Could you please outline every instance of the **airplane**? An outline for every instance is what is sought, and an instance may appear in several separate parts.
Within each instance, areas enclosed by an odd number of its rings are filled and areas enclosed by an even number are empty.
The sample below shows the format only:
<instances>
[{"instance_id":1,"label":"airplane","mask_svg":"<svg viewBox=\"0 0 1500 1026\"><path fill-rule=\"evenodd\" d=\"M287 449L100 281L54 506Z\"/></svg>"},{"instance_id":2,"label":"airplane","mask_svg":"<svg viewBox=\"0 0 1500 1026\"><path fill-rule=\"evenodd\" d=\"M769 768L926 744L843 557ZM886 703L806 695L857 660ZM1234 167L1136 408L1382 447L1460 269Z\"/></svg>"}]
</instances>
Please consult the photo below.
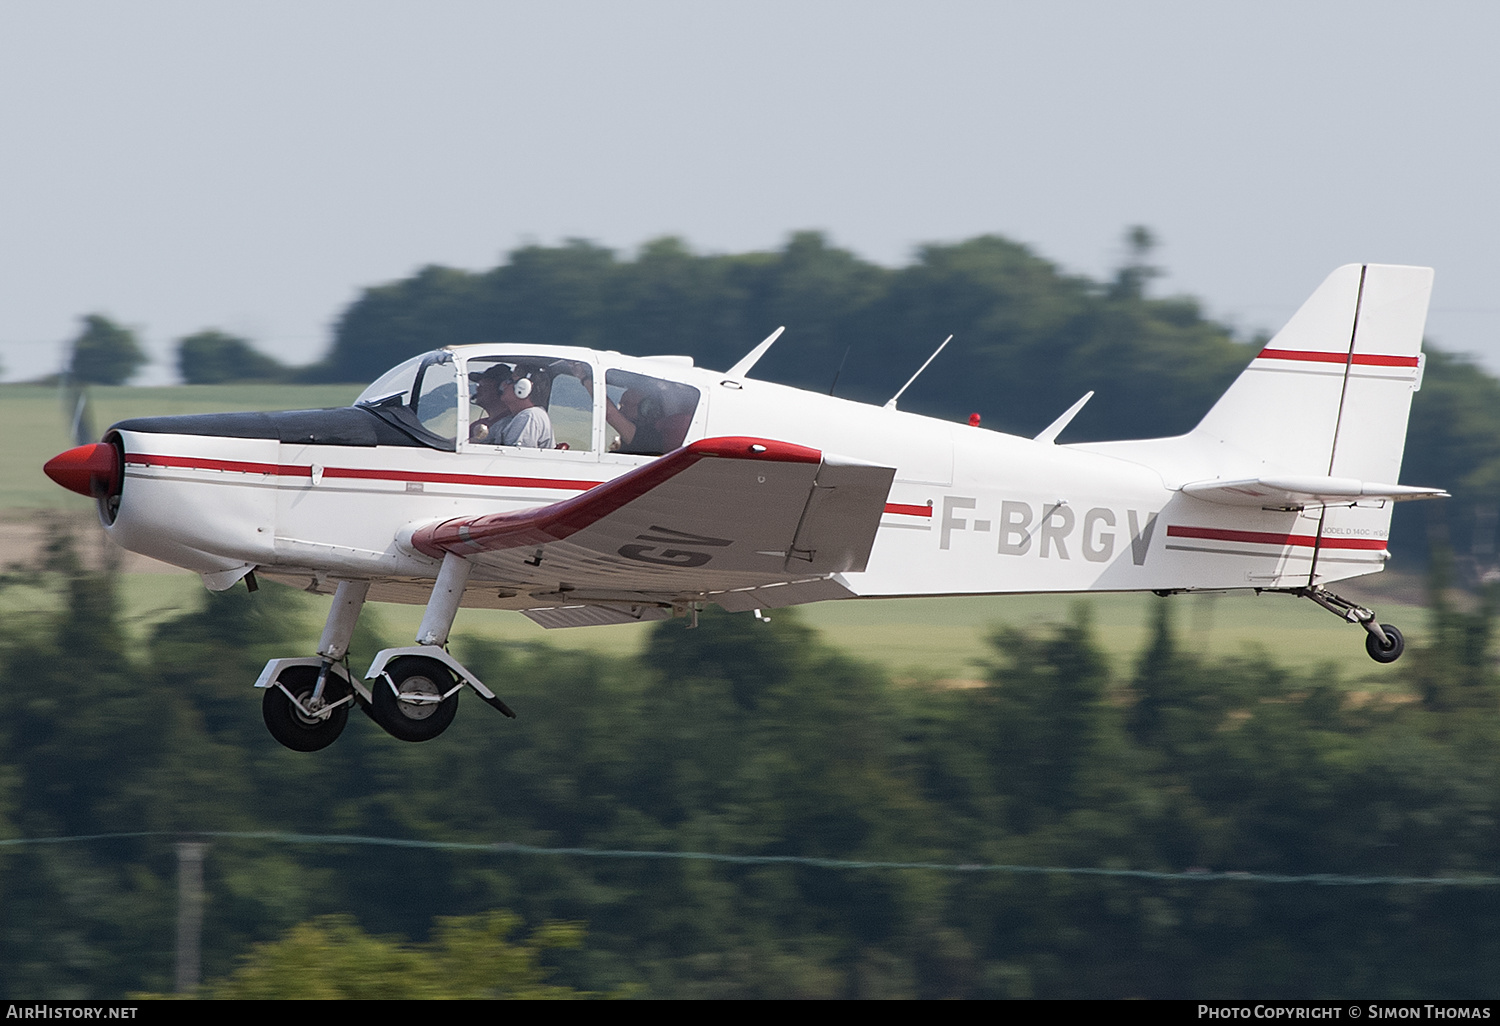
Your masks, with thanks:
<instances>
[{"instance_id":1,"label":"airplane","mask_svg":"<svg viewBox=\"0 0 1500 1026\"><path fill-rule=\"evenodd\" d=\"M863 404L750 378L780 329L724 373L696 366L689 357L638 357L574 347L498 343L449 347L413 357L377 379L348 409L131 418L45 464L56 483L95 499L105 532L122 547L197 573L214 592L263 577L334 598L315 654L269 660L256 683L268 732L293 751L318 751L338 738L355 704L394 738L432 740L452 722L464 687L510 718L515 710L448 652L449 633L460 606L516 610L547 629L691 617L710 604L737 613L856 598L1060 592L1184 592L1244 589L1302 596L1364 628L1368 653L1391 663L1405 648L1401 631L1326 585L1384 569L1393 502L1446 497L1442 489L1397 485L1412 394L1422 383L1421 342L1433 277L1430 268L1352 263L1333 272L1188 434L1160 439L1058 444L1088 394L1032 439L912 414L895 406ZM426 605L413 645L381 650L362 677L348 669L348 646L363 603L372 600Z\"/></svg>"}]
</instances>

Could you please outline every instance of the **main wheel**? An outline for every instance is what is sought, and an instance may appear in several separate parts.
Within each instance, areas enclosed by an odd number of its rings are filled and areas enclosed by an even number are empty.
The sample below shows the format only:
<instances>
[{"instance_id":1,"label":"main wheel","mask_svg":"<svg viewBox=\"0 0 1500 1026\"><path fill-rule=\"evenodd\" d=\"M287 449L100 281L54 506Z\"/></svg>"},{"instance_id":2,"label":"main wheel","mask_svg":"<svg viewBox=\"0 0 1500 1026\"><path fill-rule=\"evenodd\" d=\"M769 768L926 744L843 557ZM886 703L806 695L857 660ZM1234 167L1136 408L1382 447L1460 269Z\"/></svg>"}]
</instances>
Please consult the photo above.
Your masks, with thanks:
<instances>
[{"instance_id":1,"label":"main wheel","mask_svg":"<svg viewBox=\"0 0 1500 1026\"><path fill-rule=\"evenodd\" d=\"M1400 657L1404 650L1404 639L1400 631L1394 626L1387 624L1380 624L1381 629L1387 636L1389 644L1382 646L1378 637L1373 634L1366 634L1366 645L1367 651L1371 658L1381 663L1392 663Z\"/></svg>"},{"instance_id":2,"label":"main wheel","mask_svg":"<svg viewBox=\"0 0 1500 1026\"><path fill-rule=\"evenodd\" d=\"M334 708L323 718L309 717L289 699L282 686L299 700L304 707L312 707L319 670L316 666L295 666L284 669L278 678L277 684L265 689L262 708L264 722L271 735L284 746L298 752L318 751L330 745L339 737L347 722L349 709L347 703ZM318 703L325 706L345 696L347 687L340 678L330 673Z\"/></svg>"},{"instance_id":3,"label":"main wheel","mask_svg":"<svg viewBox=\"0 0 1500 1026\"><path fill-rule=\"evenodd\" d=\"M371 682L371 715L381 727L394 737L403 741L420 742L437 737L453 722L458 702L458 692L445 699L440 698L454 688L455 680L446 666L435 660L418 656L403 656L391 662L385 671L391 681L379 677Z\"/></svg>"}]
</instances>

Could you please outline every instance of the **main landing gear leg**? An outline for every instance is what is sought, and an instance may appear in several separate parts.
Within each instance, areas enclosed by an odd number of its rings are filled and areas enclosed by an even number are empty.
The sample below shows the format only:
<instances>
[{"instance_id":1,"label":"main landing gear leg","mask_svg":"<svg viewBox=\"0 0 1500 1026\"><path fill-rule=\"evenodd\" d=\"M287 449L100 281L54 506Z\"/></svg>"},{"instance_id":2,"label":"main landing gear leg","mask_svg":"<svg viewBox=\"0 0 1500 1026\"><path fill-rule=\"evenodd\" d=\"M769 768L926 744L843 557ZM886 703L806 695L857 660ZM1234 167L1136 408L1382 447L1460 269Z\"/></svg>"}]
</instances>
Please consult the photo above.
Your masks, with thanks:
<instances>
[{"instance_id":1,"label":"main landing gear leg","mask_svg":"<svg viewBox=\"0 0 1500 1026\"><path fill-rule=\"evenodd\" d=\"M1291 589L1290 594L1307 598L1351 623L1357 623L1367 631L1366 648L1369 655L1378 662L1391 663L1400 657L1404 650L1404 639L1400 631L1391 624L1379 624L1373 611L1334 594L1321 586Z\"/></svg>"},{"instance_id":2,"label":"main landing gear leg","mask_svg":"<svg viewBox=\"0 0 1500 1026\"><path fill-rule=\"evenodd\" d=\"M318 654L331 662L337 662L345 656L359 615L369 590L369 582L344 581L339 583L318 647Z\"/></svg>"},{"instance_id":3,"label":"main landing gear leg","mask_svg":"<svg viewBox=\"0 0 1500 1026\"><path fill-rule=\"evenodd\" d=\"M351 704L362 697L341 664L370 586L367 582L340 582L319 645L318 659L282 659L269 661L255 686L264 688L263 719L271 735L285 747L302 752L317 751L333 743L343 731Z\"/></svg>"},{"instance_id":4,"label":"main landing gear leg","mask_svg":"<svg viewBox=\"0 0 1500 1026\"><path fill-rule=\"evenodd\" d=\"M371 682L370 714L383 729L400 740L419 742L439 736L455 717L459 693L466 683L488 703L513 719L517 714L444 650L473 565L458 555L446 554L416 636L417 646L379 652L366 676Z\"/></svg>"}]
</instances>

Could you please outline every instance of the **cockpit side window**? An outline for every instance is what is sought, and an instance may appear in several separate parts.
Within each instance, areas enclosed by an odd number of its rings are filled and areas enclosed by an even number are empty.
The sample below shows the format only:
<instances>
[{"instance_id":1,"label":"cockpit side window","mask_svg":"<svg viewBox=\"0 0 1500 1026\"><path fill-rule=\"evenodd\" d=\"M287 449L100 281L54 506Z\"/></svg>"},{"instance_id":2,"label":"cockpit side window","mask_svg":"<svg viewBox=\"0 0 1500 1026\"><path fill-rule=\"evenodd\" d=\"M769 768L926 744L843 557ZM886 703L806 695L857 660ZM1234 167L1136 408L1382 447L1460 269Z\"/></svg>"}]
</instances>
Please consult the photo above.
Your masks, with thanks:
<instances>
[{"instance_id":1,"label":"cockpit side window","mask_svg":"<svg viewBox=\"0 0 1500 1026\"><path fill-rule=\"evenodd\" d=\"M592 372L589 363L538 357L500 355L471 360L466 364L470 390L469 443L586 451L593 449L593 423Z\"/></svg>"},{"instance_id":2,"label":"cockpit side window","mask_svg":"<svg viewBox=\"0 0 1500 1026\"><path fill-rule=\"evenodd\" d=\"M608 435L610 451L644 455L661 455L681 447L684 443L701 397L699 389L685 384L628 371L613 369L606 374Z\"/></svg>"}]
</instances>

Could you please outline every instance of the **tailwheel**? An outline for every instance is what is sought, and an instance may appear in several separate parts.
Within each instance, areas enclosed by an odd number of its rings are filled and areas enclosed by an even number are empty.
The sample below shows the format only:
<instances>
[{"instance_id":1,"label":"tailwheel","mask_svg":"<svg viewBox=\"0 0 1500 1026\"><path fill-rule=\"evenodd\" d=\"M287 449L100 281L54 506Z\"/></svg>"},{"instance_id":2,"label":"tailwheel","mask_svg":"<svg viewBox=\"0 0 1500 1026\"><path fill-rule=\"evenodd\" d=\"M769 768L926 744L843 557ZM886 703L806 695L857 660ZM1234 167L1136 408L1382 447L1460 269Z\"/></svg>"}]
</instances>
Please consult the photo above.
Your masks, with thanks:
<instances>
[{"instance_id":1,"label":"tailwheel","mask_svg":"<svg viewBox=\"0 0 1500 1026\"><path fill-rule=\"evenodd\" d=\"M1290 594L1307 598L1351 623L1358 624L1367 631L1366 644L1367 653L1377 662L1388 664L1397 660L1404 652L1404 638L1397 628L1388 624L1379 624L1373 611L1335 594L1320 586L1286 589Z\"/></svg>"},{"instance_id":2,"label":"tailwheel","mask_svg":"<svg viewBox=\"0 0 1500 1026\"><path fill-rule=\"evenodd\" d=\"M1386 636L1385 643L1372 630L1366 637L1367 653L1376 661L1382 663L1391 663L1400 657L1404 650L1404 638L1397 628L1389 624L1380 624L1380 629Z\"/></svg>"},{"instance_id":3,"label":"tailwheel","mask_svg":"<svg viewBox=\"0 0 1500 1026\"><path fill-rule=\"evenodd\" d=\"M403 741L420 742L437 737L451 724L456 713L460 686L446 666L436 660L419 656L404 656L390 662L383 674L371 682L371 716L386 732Z\"/></svg>"},{"instance_id":4,"label":"tailwheel","mask_svg":"<svg viewBox=\"0 0 1500 1026\"><path fill-rule=\"evenodd\" d=\"M320 669L310 666L293 666L283 670L273 685L265 689L262 709L264 722L271 735L286 748L300 752L318 751L332 744L344 729L349 713L348 687L336 674L327 675L322 693L315 697Z\"/></svg>"}]
</instances>

